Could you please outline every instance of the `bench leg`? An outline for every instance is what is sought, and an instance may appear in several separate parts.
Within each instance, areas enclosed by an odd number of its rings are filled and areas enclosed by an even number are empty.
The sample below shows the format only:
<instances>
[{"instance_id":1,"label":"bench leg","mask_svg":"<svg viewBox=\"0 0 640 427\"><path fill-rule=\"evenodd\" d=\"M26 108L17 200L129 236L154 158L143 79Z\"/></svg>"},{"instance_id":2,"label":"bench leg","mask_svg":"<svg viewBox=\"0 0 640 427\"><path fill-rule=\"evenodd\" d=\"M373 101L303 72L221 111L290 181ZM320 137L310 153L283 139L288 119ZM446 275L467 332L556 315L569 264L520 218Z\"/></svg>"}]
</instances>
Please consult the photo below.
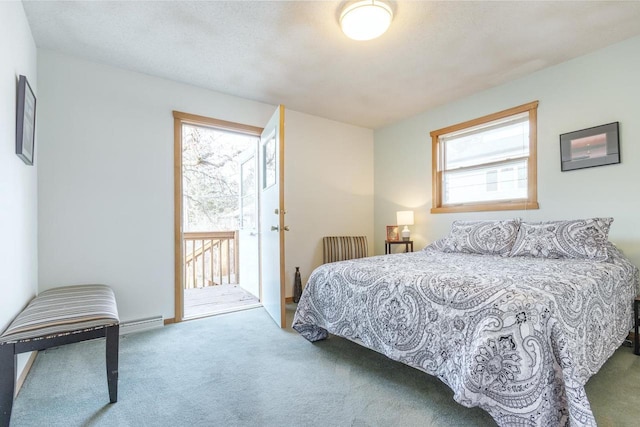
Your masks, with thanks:
<instances>
[{"instance_id":1,"label":"bench leg","mask_svg":"<svg viewBox=\"0 0 640 427\"><path fill-rule=\"evenodd\" d=\"M15 344L4 344L0 346L0 427L9 427L15 390L15 381L17 365L17 358L15 354Z\"/></svg>"},{"instance_id":2,"label":"bench leg","mask_svg":"<svg viewBox=\"0 0 640 427\"><path fill-rule=\"evenodd\" d=\"M117 402L118 374L118 364L119 342L119 325L106 327L106 359L107 377L109 393L109 398L111 403Z\"/></svg>"}]
</instances>

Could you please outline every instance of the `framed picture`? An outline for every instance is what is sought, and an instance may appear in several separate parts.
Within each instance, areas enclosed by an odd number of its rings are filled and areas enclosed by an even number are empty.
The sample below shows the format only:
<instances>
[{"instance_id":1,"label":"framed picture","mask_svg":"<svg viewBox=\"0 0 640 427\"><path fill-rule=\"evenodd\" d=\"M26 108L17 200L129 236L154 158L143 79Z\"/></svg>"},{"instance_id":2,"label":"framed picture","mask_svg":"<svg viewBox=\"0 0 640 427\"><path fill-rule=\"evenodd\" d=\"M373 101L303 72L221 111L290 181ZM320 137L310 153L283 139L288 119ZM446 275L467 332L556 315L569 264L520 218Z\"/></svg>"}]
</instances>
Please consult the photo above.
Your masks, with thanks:
<instances>
[{"instance_id":1,"label":"framed picture","mask_svg":"<svg viewBox=\"0 0 640 427\"><path fill-rule=\"evenodd\" d=\"M561 171L567 171L584 168L620 163L619 132L618 133L619 122L607 124L572 132L560 135L561 163Z\"/></svg>"},{"instance_id":2,"label":"framed picture","mask_svg":"<svg viewBox=\"0 0 640 427\"><path fill-rule=\"evenodd\" d=\"M25 76L20 74L18 83L17 100L16 129L16 154L28 165L33 165L34 157L35 128L36 108L36 98Z\"/></svg>"},{"instance_id":3,"label":"framed picture","mask_svg":"<svg viewBox=\"0 0 640 427\"><path fill-rule=\"evenodd\" d=\"M396 225L389 225L387 226L386 227L386 240L389 241L398 241L399 239L399 233L398 226Z\"/></svg>"}]
</instances>

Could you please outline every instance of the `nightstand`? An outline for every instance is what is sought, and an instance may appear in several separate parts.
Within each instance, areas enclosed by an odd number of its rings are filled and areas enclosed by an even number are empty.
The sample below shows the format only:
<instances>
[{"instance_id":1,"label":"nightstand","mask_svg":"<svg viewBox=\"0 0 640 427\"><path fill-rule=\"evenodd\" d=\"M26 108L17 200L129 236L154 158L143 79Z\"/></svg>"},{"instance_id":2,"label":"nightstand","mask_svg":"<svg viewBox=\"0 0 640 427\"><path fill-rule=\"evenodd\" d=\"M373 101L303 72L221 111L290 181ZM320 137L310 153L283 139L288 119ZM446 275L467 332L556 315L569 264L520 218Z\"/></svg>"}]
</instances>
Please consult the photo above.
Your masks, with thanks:
<instances>
[{"instance_id":1,"label":"nightstand","mask_svg":"<svg viewBox=\"0 0 640 427\"><path fill-rule=\"evenodd\" d=\"M413 252L414 248L412 240L399 240L395 241L385 240L385 254L389 254L392 253L391 250L392 245L397 245L404 244L405 246L405 252Z\"/></svg>"}]
</instances>

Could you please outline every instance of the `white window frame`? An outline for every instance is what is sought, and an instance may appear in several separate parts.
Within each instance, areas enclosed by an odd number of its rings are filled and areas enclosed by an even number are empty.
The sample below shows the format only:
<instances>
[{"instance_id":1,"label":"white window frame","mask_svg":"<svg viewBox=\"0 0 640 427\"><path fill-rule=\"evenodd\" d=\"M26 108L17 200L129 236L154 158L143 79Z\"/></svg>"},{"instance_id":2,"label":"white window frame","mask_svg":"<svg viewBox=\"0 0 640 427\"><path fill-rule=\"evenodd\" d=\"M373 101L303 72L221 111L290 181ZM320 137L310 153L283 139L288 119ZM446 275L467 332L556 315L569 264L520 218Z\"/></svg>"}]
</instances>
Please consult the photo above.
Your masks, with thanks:
<instances>
[{"instance_id":1,"label":"white window frame","mask_svg":"<svg viewBox=\"0 0 640 427\"><path fill-rule=\"evenodd\" d=\"M430 213L441 213L487 211L538 209L537 192L537 114L538 100L529 103L465 122L434 131L430 133L432 140L432 194L433 206ZM529 154L527 158L527 198L511 200L496 200L470 203L448 204L443 204L443 180L442 161L444 154L444 145L439 142L441 136L461 131L522 113L528 113L529 127Z\"/></svg>"}]
</instances>

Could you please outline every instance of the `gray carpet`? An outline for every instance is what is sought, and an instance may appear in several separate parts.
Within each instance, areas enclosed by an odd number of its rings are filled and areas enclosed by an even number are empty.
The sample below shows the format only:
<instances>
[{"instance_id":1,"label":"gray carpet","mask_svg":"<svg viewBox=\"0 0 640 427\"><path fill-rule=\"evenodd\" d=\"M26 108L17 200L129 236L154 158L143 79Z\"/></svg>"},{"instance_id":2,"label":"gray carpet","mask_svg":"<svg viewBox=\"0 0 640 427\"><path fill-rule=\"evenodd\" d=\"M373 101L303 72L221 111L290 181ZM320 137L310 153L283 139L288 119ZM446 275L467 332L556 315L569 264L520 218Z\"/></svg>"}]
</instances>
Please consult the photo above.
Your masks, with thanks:
<instances>
[{"instance_id":1,"label":"gray carpet","mask_svg":"<svg viewBox=\"0 0 640 427\"><path fill-rule=\"evenodd\" d=\"M120 345L119 402L108 405L103 339L41 351L15 403L11 426L364 426L490 426L495 424L485 412L477 408L466 408L453 401L451 391L438 380L336 336L312 345L291 329L279 330L263 309L259 308L171 325L155 330L122 337ZM633 426L640 420L640 357L634 356L629 347L621 347L586 387L599 426Z\"/></svg>"}]
</instances>

